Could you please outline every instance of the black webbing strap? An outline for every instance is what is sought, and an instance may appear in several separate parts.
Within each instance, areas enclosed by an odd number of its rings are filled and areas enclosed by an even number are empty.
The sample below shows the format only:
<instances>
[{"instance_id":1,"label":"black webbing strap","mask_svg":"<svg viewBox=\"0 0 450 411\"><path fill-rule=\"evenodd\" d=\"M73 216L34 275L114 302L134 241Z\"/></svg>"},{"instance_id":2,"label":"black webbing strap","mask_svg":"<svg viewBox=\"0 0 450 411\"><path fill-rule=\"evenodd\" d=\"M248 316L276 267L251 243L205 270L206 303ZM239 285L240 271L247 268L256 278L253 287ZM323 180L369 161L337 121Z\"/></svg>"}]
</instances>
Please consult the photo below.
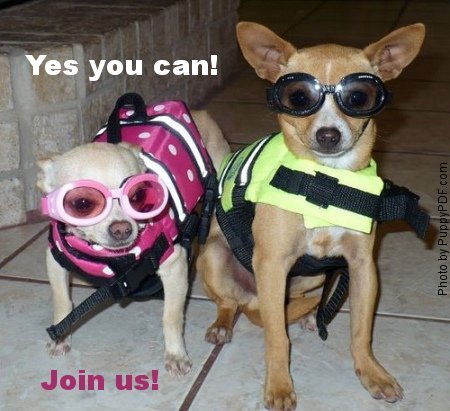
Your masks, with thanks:
<instances>
[{"instance_id":1,"label":"black webbing strap","mask_svg":"<svg viewBox=\"0 0 450 411\"><path fill-rule=\"evenodd\" d=\"M385 180L385 187L379 196L340 184L338 179L319 172L313 175L281 166L277 171L270 183L274 187L292 194L304 195L307 201L325 209L330 205L372 218L378 221L387 221L403 219L411 226L419 237L424 239L430 218L418 205L419 197L406 188L394 185L390 180Z\"/></svg>"},{"instance_id":2,"label":"black webbing strap","mask_svg":"<svg viewBox=\"0 0 450 411\"><path fill-rule=\"evenodd\" d=\"M186 219L181 225L179 230L179 234L177 240L182 247L186 249L189 263L190 263L192 255L192 242L197 233L200 219L196 213L191 213L193 214L188 214Z\"/></svg>"},{"instance_id":3,"label":"black webbing strap","mask_svg":"<svg viewBox=\"0 0 450 411\"><path fill-rule=\"evenodd\" d=\"M198 229L198 240L199 244L205 244L209 231L210 227L212 214L217 200L218 182L216 175L212 173L208 175L205 186L205 191L203 201L202 210L200 214L200 221Z\"/></svg>"},{"instance_id":4,"label":"black webbing strap","mask_svg":"<svg viewBox=\"0 0 450 411\"><path fill-rule=\"evenodd\" d=\"M318 307L316 317L316 322L320 338L324 341L328 338L328 332L326 327L334 317L342 305L348 292L349 282L349 277L348 268L341 267L338 271L340 276L336 287L330 299L327 302L327 295L331 288L333 282L333 278L336 271L334 270L330 270L325 273L326 275L325 283L323 289L321 300Z\"/></svg>"},{"instance_id":5,"label":"black webbing strap","mask_svg":"<svg viewBox=\"0 0 450 411\"><path fill-rule=\"evenodd\" d=\"M127 106L132 106L134 109L134 113L126 119L129 121L145 121L147 118L146 106L144 100L139 94L133 93L126 93L117 100L115 107L110 116L107 123L107 142L115 144L122 142L119 113L119 110Z\"/></svg>"},{"instance_id":6,"label":"black webbing strap","mask_svg":"<svg viewBox=\"0 0 450 411\"><path fill-rule=\"evenodd\" d=\"M141 254L140 258L132 267L110 284L100 288L82 302L69 314L60 322L47 328L47 332L52 340L58 341L70 331L71 327L85 316L96 307L108 300L116 301L124 297L131 295L149 275L154 275L158 269L160 260L169 247L169 244L165 236L161 234L150 249Z\"/></svg>"}]
</instances>

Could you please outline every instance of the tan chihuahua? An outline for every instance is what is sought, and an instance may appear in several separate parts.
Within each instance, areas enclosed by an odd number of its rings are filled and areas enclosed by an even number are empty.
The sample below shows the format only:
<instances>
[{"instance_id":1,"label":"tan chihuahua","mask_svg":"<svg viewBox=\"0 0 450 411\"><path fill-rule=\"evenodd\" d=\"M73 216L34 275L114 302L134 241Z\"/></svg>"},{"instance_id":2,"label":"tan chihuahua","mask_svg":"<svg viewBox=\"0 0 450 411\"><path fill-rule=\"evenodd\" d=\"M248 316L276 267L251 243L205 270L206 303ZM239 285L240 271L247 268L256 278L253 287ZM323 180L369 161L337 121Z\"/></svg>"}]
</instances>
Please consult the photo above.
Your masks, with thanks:
<instances>
[{"instance_id":1,"label":"tan chihuahua","mask_svg":"<svg viewBox=\"0 0 450 411\"><path fill-rule=\"evenodd\" d=\"M287 277L291 268L300 257L307 254L317 258L344 256L348 264L350 278L351 348L355 372L363 385L374 398L394 402L403 398L402 388L375 358L371 346L373 320L378 286L376 267L373 258L373 251L375 227L367 234L341 227L306 228L302 215L260 202L256 202L252 231L254 247L251 263L254 275L244 268L233 254L215 218L209 238L198 259L198 270L202 274L207 294L218 304L218 317L207 331L206 339L214 344L231 341L233 321L237 310L242 310L251 321L264 327L266 351L265 403L267 408L275 410L293 410L296 406L296 396L289 370L289 343L285 324L297 321L317 307L319 297L304 297L304 293L322 285L325 275L291 278L286 296ZM244 56L260 77L274 83L279 99L275 103L283 107L278 118L287 148L297 158L308 160L335 169L358 171L369 166L376 135L376 126L371 116L380 110L388 98L383 82L396 78L418 53L424 38L425 30L423 24L414 24L397 30L362 50L333 44L322 45L298 50L265 27L254 23L242 22L237 25L237 37ZM355 76L370 84L367 91L353 93L345 98L341 92L347 84L355 80ZM321 99L314 95L322 87ZM370 95L375 87L380 96ZM308 329L315 325L308 319Z\"/></svg>"}]
</instances>

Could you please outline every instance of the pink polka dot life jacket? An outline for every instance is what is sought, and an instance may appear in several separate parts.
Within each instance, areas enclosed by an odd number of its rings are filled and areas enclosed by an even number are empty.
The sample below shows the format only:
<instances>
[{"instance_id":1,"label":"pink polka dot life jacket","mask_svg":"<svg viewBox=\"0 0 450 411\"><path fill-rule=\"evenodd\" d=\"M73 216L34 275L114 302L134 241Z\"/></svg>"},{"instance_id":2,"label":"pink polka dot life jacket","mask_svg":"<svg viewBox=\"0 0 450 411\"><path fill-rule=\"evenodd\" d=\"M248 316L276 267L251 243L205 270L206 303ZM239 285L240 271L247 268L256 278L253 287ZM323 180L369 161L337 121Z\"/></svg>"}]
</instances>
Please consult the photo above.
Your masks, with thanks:
<instances>
[{"instance_id":1,"label":"pink polka dot life jacket","mask_svg":"<svg viewBox=\"0 0 450 411\"><path fill-rule=\"evenodd\" d=\"M156 173L167 186L169 194L169 203L162 213L145 225L133 246L123 251L108 250L65 232L63 222L51 221L49 243L53 256L63 267L80 275L95 285L104 286L118 283L117 298L125 296L144 297L156 294L162 290L162 284L156 273L158 267L174 252L174 243L179 243L188 249L193 238L198 234L200 243L205 240L209 227L209 223L216 196L216 177L214 168L196 126L186 105L180 101L169 101L146 106L139 94L129 93L119 98L107 124L95 135L94 142L104 142L117 143L123 141L142 147L141 157L150 172ZM194 210L202 200L203 206L199 217Z\"/></svg>"}]
</instances>

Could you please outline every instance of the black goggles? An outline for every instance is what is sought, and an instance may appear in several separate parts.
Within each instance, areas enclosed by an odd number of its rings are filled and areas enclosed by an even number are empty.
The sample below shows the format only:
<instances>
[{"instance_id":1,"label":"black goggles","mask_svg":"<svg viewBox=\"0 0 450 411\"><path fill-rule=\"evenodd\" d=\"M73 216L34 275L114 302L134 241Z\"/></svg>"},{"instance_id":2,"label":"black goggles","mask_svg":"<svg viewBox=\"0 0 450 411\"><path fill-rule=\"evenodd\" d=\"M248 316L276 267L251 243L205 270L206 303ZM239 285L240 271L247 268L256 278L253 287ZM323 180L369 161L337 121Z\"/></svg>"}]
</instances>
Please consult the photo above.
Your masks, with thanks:
<instances>
[{"instance_id":1,"label":"black goggles","mask_svg":"<svg viewBox=\"0 0 450 411\"><path fill-rule=\"evenodd\" d=\"M308 116L317 112L324 103L326 94L331 93L336 103L342 112L348 116L360 118L367 118L381 111L390 100L391 94L385 87L383 81L378 77L369 73L353 73L342 78L337 85L322 85L314 76L304 73L292 73L280 77L274 85L267 89L267 100L270 108L274 111L300 117Z\"/></svg>"}]
</instances>

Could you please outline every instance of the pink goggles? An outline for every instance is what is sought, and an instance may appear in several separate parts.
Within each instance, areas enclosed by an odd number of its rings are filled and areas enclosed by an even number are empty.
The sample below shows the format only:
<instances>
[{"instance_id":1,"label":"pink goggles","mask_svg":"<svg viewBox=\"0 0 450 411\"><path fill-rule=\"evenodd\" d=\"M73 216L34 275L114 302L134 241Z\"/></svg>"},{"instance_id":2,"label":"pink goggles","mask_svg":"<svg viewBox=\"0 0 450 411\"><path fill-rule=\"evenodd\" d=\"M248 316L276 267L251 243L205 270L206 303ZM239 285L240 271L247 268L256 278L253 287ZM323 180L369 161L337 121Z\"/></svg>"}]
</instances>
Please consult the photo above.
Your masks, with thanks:
<instances>
[{"instance_id":1,"label":"pink goggles","mask_svg":"<svg viewBox=\"0 0 450 411\"><path fill-rule=\"evenodd\" d=\"M105 219L110 212L113 204L113 199L119 199L121 207L126 214L136 220L145 220L156 216L162 212L168 201L168 189L158 176L146 172L129 178L117 189L109 189L99 182L91 180L79 180L66 184L51 192L41 199L41 210L44 215L48 215L52 218L76 226L87 226L95 224Z\"/></svg>"}]
</instances>

